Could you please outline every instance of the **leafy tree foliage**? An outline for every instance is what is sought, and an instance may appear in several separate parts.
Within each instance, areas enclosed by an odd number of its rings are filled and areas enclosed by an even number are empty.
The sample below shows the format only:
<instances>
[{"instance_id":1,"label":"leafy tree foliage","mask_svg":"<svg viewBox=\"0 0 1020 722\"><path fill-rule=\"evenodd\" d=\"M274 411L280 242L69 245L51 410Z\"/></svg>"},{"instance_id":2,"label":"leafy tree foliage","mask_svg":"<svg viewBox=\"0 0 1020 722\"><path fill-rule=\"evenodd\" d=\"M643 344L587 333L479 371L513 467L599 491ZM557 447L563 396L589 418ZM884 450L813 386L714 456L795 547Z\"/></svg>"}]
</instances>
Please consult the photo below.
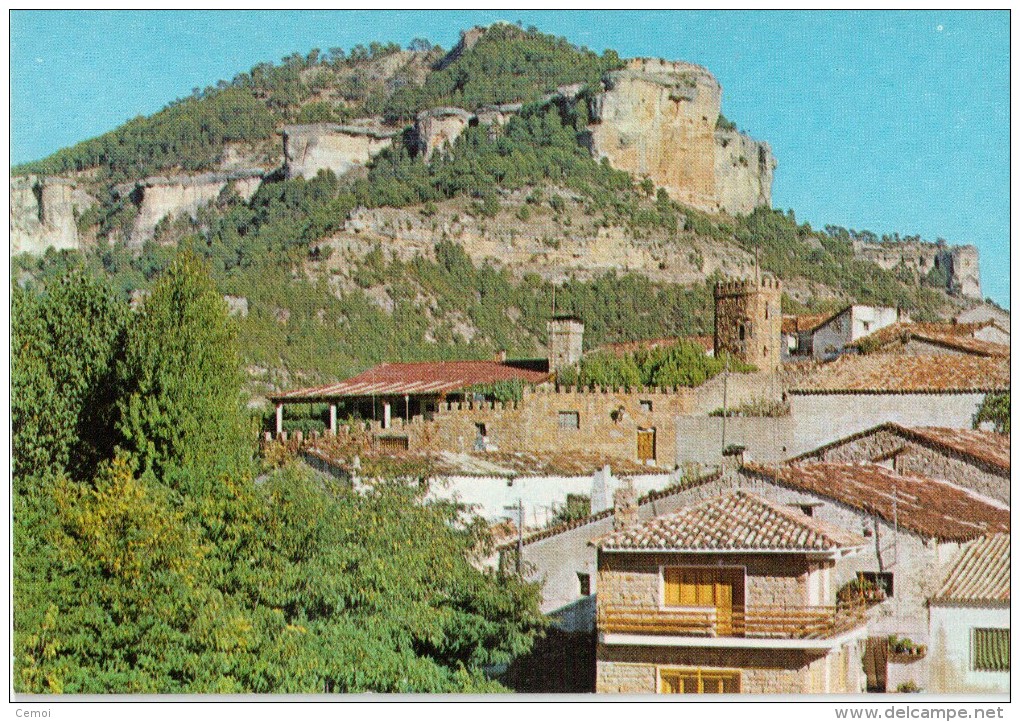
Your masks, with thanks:
<instances>
[{"instance_id":1,"label":"leafy tree foliage","mask_svg":"<svg viewBox=\"0 0 1020 722\"><path fill-rule=\"evenodd\" d=\"M113 180L142 177L166 170L196 171L209 168L217 161L226 143L269 139L274 131L274 122L265 104L259 102L251 92L242 88L225 88L203 96L186 98L171 104L153 116L136 118L113 131L60 151L45 159L17 167L11 172L57 174L98 168Z\"/></svg>"},{"instance_id":2,"label":"leafy tree foliage","mask_svg":"<svg viewBox=\"0 0 1020 722\"><path fill-rule=\"evenodd\" d=\"M753 371L754 367L734 359L708 357L699 345L683 341L671 347L642 350L620 356L608 351L599 351L585 355L577 365L560 371L557 377L557 382L566 385L633 388L640 386L675 387L680 386L697 386L723 371L729 363L730 371L741 372Z\"/></svg>"},{"instance_id":3,"label":"leafy tree foliage","mask_svg":"<svg viewBox=\"0 0 1020 722\"><path fill-rule=\"evenodd\" d=\"M26 389L40 377L114 388L122 444L91 476L49 460L24 468L14 494L15 689L21 692L110 693L403 691L408 692L498 691L483 671L526 653L545 622L537 610L537 587L496 574L479 572L471 562L485 535L456 505L426 502L417 479L375 479L358 491L301 467L287 466L253 484L248 431L238 404L240 376L230 321L202 262L186 252L172 261L114 346L124 346L114 381L72 354L23 354L14 364ZM81 280L77 295L57 286L51 297L18 299L17 330L44 329L52 313L45 304L65 293L95 319L108 293ZM106 346L87 334L83 341L102 351ZM64 445L74 449L83 443L72 433ZM41 367L36 377L21 369Z\"/></svg>"},{"instance_id":4,"label":"leafy tree foliage","mask_svg":"<svg viewBox=\"0 0 1020 722\"><path fill-rule=\"evenodd\" d=\"M1010 393L1001 393L999 394L989 394L985 396L974 418L973 425L977 429L982 423L990 423L997 433L1010 434Z\"/></svg>"},{"instance_id":5,"label":"leafy tree foliage","mask_svg":"<svg viewBox=\"0 0 1020 722\"><path fill-rule=\"evenodd\" d=\"M40 295L12 284L12 449L16 484L29 475L63 472L90 475L99 461L110 456L116 439L113 429L115 418L113 387L114 366L123 342L126 311L111 289L79 268L51 281Z\"/></svg>"}]
</instances>

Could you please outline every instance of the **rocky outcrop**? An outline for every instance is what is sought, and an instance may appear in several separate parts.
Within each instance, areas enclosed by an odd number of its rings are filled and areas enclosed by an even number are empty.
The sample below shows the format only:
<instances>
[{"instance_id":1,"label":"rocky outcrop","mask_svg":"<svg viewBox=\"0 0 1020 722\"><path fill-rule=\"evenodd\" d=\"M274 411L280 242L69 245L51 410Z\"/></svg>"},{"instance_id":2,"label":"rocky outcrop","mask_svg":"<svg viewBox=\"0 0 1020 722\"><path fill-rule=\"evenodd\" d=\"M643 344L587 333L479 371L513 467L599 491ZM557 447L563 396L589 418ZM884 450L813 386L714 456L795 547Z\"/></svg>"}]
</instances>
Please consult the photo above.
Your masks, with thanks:
<instances>
[{"instance_id":1,"label":"rocky outcrop","mask_svg":"<svg viewBox=\"0 0 1020 722\"><path fill-rule=\"evenodd\" d=\"M151 177L133 183L118 185L112 190L116 196L127 198L136 205L138 212L128 242L130 247L139 247L153 237L157 225L165 218L175 218L186 214L195 219L199 209L217 200L228 186L245 200L250 199L261 183L264 172L260 169L251 169L228 173L209 173L193 176Z\"/></svg>"},{"instance_id":2,"label":"rocky outcrop","mask_svg":"<svg viewBox=\"0 0 1020 722\"><path fill-rule=\"evenodd\" d=\"M950 245L943 242L931 243L915 240L898 242L878 243L854 240L854 253L887 270L904 269L913 273L917 279L926 278L934 271L945 277L945 291L966 298L982 299L980 280L978 249L972 245Z\"/></svg>"},{"instance_id":3,"label":"rocky outcrop","mask_svg":"<svg viewBox=\"0 0 1020 722\"><path fill-rule=\"evenodd\" d=\"M416 118L415 131L418 147L418 152L427 163L436 151L452 145L468 126L475 116L467 111L459 108L443 107L426 110L419 113Z\"/></svg>"},{"instance_id":4,"label":"rocky outcrop","mask_svg":"<svg viewBox=\"0 0 1020 722\"><path fill-rule=\"evenodd\" d=\"M58 250L80 248L80 240L77 224L77 215L95 203L94 199L76 185L74 181L65 178L37 176L18 176L10 178L10 252L12 256L20 253L43 255L48 247Z\"/></svg>"},{"instance_id":5,"label":"rocky outcrop","mask_svg":"<svg viewBox=\"0 0 1020 722\"><path fill-rule=\"evenodd\" d=\"M624 69L607 74L605 92L596 96L591 104L591 150L597 158L606 158L613 167L647 178L665 189L674 200L710 212L746 213L758 206L771 204L771 180L775 162L768 147L740 134L715 129L720 112L721 86L706 68L688 63L639 58L629 61Z\"/></svg>"},{"instance_id":6,"label":"rocky outcrop","mask_svg":"<svg viewBox=\"0 0 1020 722\"><path fill-rule=\"evenodd\" d=\"M392 145L394 137L399 135L400 131L375 126L343 125L327 123L292 125L284 128L283 135L286 174L288 178L301 177L307 179L314 178L320 170L328 170L340 176L356 168L365 166L375 155Z\"/></svg>"},{"instance_id":7,"label":"rocky outcrop","mask_svg":"<svg viewBox=\"0 0 1020 722\"><path fill-rule=\"evenodd\" d=\"M717 210L723 210L732 214L747 214L759 206L770 207L773 176L777 163L768 144L733 130L717 130L715 134L715 174Z\"/></svg>"}]
</instances>

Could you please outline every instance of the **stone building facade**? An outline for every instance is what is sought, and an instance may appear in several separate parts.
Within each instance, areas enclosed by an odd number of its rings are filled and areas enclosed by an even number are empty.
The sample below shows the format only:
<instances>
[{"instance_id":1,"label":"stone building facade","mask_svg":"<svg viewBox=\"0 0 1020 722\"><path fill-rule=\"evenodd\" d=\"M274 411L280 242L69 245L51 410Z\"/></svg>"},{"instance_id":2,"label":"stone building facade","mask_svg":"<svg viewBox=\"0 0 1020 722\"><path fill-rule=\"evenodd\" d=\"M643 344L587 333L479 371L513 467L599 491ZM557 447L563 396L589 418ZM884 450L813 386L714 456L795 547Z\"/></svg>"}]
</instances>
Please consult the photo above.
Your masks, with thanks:
<instances>
[{"instance_id":1,"label":"stone building facade","mask_svg":"<svg viewBox=\"0 0 1020 722\"><path fill-rule=\"evenodd\" d=\"M765 276L748 280L723 282L716 285L714 294L715 300L715 332L714 347L716 356L726 352L747 363L755 365L759 370L773 370L781 365L781 342L782 320L781 303L782 283L777 279Z\"/></svg>"},{"instance_id":2,"label":"stone building facade","mask_svg":"<svg viewBox=\"0 0 1020 722\"><path fill-rule=\"evenodd\" d=\"M912 429L890 423L875 427L837 441L802 455L794 460L800 462L810 460L843 463L877 463L886 465L901 473L921 474L948 481L1006 504L1010 504L1010 480L1009 437L995 432L931 427Z\"/></svg>"}]
</instances>

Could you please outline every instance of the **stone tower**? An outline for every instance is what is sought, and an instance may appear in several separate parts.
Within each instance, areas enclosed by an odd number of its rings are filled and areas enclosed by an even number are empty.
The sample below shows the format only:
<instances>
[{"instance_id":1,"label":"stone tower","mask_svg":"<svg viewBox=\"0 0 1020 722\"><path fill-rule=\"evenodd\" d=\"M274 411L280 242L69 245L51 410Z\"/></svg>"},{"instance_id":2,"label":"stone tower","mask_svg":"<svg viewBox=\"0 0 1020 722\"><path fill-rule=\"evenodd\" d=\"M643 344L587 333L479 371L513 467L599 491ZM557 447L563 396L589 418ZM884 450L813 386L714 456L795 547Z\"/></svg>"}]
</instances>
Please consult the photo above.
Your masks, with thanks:
<instances>
[{"instance_id":1,"label":"stone tower","mask_svg":"<svg viewBox=\"0 0 1020 722\"><path fill-rule=\"evenodd\" d=\"M743 361L754 365L761 370L772 370L778 368L781 362L781 337L782 323L781 300L781 281L768 276L762 277L756 274L755 278L748 280L728 281L717 284L715 288L715 328L714 347L716 356L726 352Z\"/></svg>"},{"instance_id":2,"label":"stone tower","mask_svg":"<svg viewBox=\"0 0 1020 722\"><path fill-rule=\"evenodd\" d=\"M549 368L551 373L576 363L581 359L582 351L584 326L580 319L570 316L555 316L547 324L548 340Z\"/></svg>"}]
</instances>

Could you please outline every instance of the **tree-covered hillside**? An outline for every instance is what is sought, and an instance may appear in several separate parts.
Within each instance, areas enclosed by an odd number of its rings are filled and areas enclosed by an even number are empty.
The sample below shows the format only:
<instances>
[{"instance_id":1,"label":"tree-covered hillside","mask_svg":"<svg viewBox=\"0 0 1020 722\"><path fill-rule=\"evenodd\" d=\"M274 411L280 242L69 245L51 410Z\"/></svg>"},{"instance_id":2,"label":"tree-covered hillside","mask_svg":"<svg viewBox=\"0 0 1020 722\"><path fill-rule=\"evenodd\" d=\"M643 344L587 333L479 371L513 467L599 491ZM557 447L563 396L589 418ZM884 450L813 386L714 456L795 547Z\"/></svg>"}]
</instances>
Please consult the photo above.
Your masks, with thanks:
<instances>
[{"instance_id":1,"label":"tree-covered hillside","mask_svg":"<svg viewBox=\"0 0 1020 722\"><path fill-rule=\"evenodd\" d=\"M43 284L79 263L107 276L124 297L146 291L182 245L208 260L219 292L244 299L249 313L238 319L242 354L256 390L340 377L387 359L480 358L504 348L517 357L542 355L545 322L554 307L586 319L586 346L645 337L711 332L713 272L702 272L706 247L723 256L759 257L763 269L802 289L798 300L784 298L788 311L829 307L850 301L905 307L918 319L938 317L948 306L946 294L906 272L888 271L853 255L852 230L830 227L822 231L797 223L793 213L761 208L746 216L709 215L678 204L661 189L593 159L587 145L588 99L544 101L546 92L566 83L592 84L621 61L612 50L600 55L535 30L496 24L460 52L448 54L419 39L406 51L391 43L290 55L280 65L264 64L106 134L15 170L54 173L96 169L88 178L99 202L77 217L80 231L96 243L82 252L15 259L15 275L24 286ZM449 150L424 161L410 144L398 143L377 156L365 172L338 179L327 171L310 180L270 174L250 201L228 193L195 214L162 221L142 248L128 247L125 240L139 211L129 199L110 190L113 181L176 170L193 172L215 166L228 143L278 143L274 130L284 123L384 115L400 127L420 109L449 103L468 107L509 100L527 101L521 111L503 127L468 127ZM700 280L683 284L624 270L550 280L472 258L457 240L438 231L430 250L411 260L391 241L377 240L366 254L341 253L334 242L357 209L401 208L427 219L452 203L483 237L488 226L513 234L540 218L556 231L542 240L551 250L572 233L595 245L604 230L620 234L634 244L653 243L696 268Z\"/></svg>"}]
</instances>

